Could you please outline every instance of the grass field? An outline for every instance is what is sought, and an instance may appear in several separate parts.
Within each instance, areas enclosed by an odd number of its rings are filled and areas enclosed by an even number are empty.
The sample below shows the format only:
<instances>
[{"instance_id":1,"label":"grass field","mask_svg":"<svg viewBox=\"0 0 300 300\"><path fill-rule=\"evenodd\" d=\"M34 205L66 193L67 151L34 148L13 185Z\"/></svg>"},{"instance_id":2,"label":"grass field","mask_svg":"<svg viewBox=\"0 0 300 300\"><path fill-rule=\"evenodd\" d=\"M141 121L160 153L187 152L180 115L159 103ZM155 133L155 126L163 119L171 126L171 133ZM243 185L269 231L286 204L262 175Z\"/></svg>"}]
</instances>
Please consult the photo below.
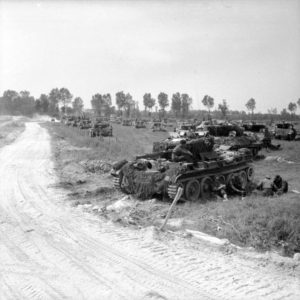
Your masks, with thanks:
<instances>
[{"instance_id":1,"label":"grass field","mask_svg":"<svg viewBox=\"0 0 300 300\"><path fill-rule=\"evenodd\" d=\"M243 200L239 197L233 197L227 202L217 199L203 203L182 203L176 206L172 218L184 220L181 227L205 232L221 238L227 238L232 242L242 246L251 246L260 250L268 250L273 249L282 250L284 255L291 255L295 252L300 252L300 194L290 192L281 196L268 198L252 194ZM57 141L63 141L64 149L56 143L56 151L59 162L59 169L66 169L70 164L79 163L85 159L113 162L124 158L129 159L135 156L152 150L152 143L166 138L169 134L162 132L153 132L148 129L139 129L117 125L113 125L114 137L110 138L90 138L82 131L56 123L46 125ZM300 191L300 153L298 149L300 141L272 141L282 145L282 150L273 152L261 151L265 158L254 162L256 176L255 180L260 181L266 176L274 177L277 173L288 181L290 190ZM147 226L155 224L159 225L166 214L170 204L159 200L153 201L138 201L127 217L136 225ZM99 205L109 204L122 196L114 192L108 175L98 174L92 178L89 174L85 179L88 183L94 180L94 186L98 187L97 197L92 198L83 196L76 198L77 204L92 203ZM89 195L94 193L87 193L91 185L84 184L76 185L73 180L72 191L77 193L82 190ZM76 178L83 178L81 170Z\"/></svg>"},{"instance_id":2,"label":"grass field","mask_svg":"<svg viewBox=\"0 0 300 300\"><path fill-rule=\"evenodd\" d=\"M25 129L25 126L22 118L14 118L10 116L0 116L0 147L2 147L14 141L21 132Z\"/></svg>"},{"instance_id":3,"label":"grass field","mask_svg":"<svg viewBox=\"0 0 300 300\"><path fill-rule=\"evenodd\" d=\"M78 147L89 147L91 152L87 153L83 152L83 160L88 154L88 158L106 160L112 162L125 158L132 159L137 155L152 151L152 145L153 141L159 141L168 137L168 132L153 132L149 129L136 129L132 127L123 126L116 124L113 125L113 137L100 137L92 138L88 136L88 130L81 130L77 128L65 126L59 123L55 123L51 128L55 131L56 136L65 138L71 145Z\"/></svg>"}]
</instances>

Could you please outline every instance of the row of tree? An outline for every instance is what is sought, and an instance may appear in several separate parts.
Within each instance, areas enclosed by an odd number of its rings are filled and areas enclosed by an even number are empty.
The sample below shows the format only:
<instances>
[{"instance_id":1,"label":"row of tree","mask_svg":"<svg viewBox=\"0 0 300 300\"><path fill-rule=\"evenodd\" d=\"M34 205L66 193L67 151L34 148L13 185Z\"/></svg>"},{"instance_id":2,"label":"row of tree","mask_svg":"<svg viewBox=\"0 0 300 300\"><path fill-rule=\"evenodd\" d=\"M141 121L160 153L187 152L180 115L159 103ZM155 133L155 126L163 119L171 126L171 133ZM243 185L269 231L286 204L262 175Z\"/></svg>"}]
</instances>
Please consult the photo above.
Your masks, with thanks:
<instances>
[{"instance_id":1,"label":"row of tree","mask_svg":"<svg viewBox=\"0 0 300 300\"><path fill-rule=\"evenodd\" d=\"M35 113L54 115L61 113L72 114L70 113L81 114L84 106L83 101L80 97L74 97L66 87L61 88L54 88L48 94L41 94L39 98L35 99L28 91L17 92L13 90L6 90L0 98L0 113L4 114L27 115L29 116ZM115 94L115 101L117 109L112 104L112 96L108 93L102 95L98 93L92 96L91 105L96 115L110 115L118 112L128 117L133 115L136 116L140 113L138 101L133 100L132 94L121 91ZM171 102L171 112L177 117L181 117L185 118L189 116L192 102L192 98L188 94L176 92L172 95ZM160 108L160 115L164 117L166 113L166 108L170 105L168 96L165 92L160 92L155 100L150 93L144 93L143 100L144 110L146 114L151 114L153 107ZM297 102L289 102L287 109L282 110L281 115L286 117L289 115L288 110L291 116L295 115L297 108L297 104L300 108L300 97ZM215 105L215 101L213 97L206 94L202 100L202 104L207 108L209 117ZM225 98L218 106L218 110L220 111L223 118L226 118L229 112L229 107ZM251 113L252 119L256 106L256 102L254 98L250 98L245 105L247 109ZM268 114L273 115L277 114L277 108L272 108L268 110Z\"/></svg>"}]
</instances>

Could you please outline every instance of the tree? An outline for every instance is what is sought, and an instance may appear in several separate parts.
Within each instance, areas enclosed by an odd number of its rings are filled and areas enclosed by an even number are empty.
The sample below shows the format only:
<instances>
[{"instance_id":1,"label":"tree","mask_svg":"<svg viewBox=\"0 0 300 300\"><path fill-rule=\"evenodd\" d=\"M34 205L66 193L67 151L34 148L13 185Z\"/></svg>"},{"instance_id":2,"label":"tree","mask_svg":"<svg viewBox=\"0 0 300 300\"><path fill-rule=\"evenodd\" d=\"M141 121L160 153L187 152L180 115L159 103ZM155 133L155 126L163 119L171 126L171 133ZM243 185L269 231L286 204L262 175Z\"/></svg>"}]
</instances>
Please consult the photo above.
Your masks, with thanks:
<instances>
[{"instance_id":1,"label":"tree","mask_svg":"<svg viewBox=\"0 0 300 300\"><path fill-rule=\"evenodd\" d=\"M253 113L256 107L256 102L254 98L251 98L251 100L250 98L246 104L246 107L248 111L251 111L251 119L253 119Z\"/></svg>"},{"instance_id":2,"label":"tree","mask_svg":"<svg viewBox=\"0 0 300 300\"><path fill-rule=\"evenodd\" d=\"M83 101L80 97L77 97L73 100L72 105L73 109L76 114L80 115L82 113L83 107L84 106Z\"/></svg>"},{"instance_id":3,"label":"tree","mask_svg":"<svg viewBox=\"0 0 300 300\"><path fill-rule=\"evenodd\" d=\"M280 113L283 119L287 119L287 118L289 115L286 109L285 108L280 112L282 113Z\"/></svg>"},{"instance_id":4,"label":"tree","mask_svg":"<svg viewBox=\"0 0 300 300\"><path fill-rule=\"evenodd\" d=\"M108 92L106 95L105 93L102 97L104 102L110 107L112 104L111 96Z\"/></svg>"},{"instance_id":5,"label":"tree","mask_svg":"<svg viewBox=\"0 0 300 300\"><path fill-rule=\"evenodd\" d=\"M40 112L43 113L48 113L49 109L49 100L47 95L43 94L41 94L39 98L40 103L41 107L41 108Z\"/></svg>"},{"instance_id":6,"label":"tree","mask_svg":"<svg viewBox=\"0 0 300 300\"><path fill-rule=\"evenodd\" d=\"M183 94L182 93L181 98L182 114L184 118L188 116L189 108L192 102L192 98L187 94Z\"/></svg>"},{"instance_id":7,"label":"tree","mask_svg":"<svg viewBox=\"0 0 300 300\"><path fill-rule=\"evenodd\" d=\"M153 97L152 99L151 93L146 93L145 95L144 93L143 99L143 103L145 107L145 111L146 111L148 107L149 111L152 111L152 109L155 104L156 101Z\"/></svg>"},{"instance_id":8,"label":"tree","mask_svg":"<svg viewBox=\"0 0 300 300\"><path fill-rule=\"evenodd\" d=\"M210 97L212 96L207 95L206 94L202 100L203 105L206 107L207 107L209 114L210 117L210 111L212 107L213 109L214 103L214 98Z\"/></svg>"},{"instance_id":9,"label":"tree","mask_svg":"<svg viewBox=\"0 0 300 300\"><path fill-rule=\"evenodd\" d=\"M126 104L126 96L124 92L122 91L118 92L116 94L116 104L118 107L118 109L119 111L123 109Z\"/></svg>"},{"instance_id":10,"label":"tree","mask_svg":"<svg viewBox=\"0 0 300 300\"><path fill-rule=\"evenodd\" d=\"M168 95L166 93L162 92L158 95L158 103L163 112L163 118L165 114L165 108L169 106Z\"/></svg>"},{"instance_id":11,"label":"tree","mask_svg":"<svg viewBox=\"0 0 300 300\"><path fill-rule=\"evenodd\" d=\"M300 109L300 97L297 102L297 104L299 107Z\"/></svg>"},{"instance_id":12,"label":"tree","mask_svg":"<svg viewBox=\"0 0 300 300\"><path fill-rule=\"evenodd\" d=\"M172 110L175 114L176 117L178 117L180 113L181 109L181 96L179 92L178 92L172 95L172 101L171 106Z\"/></svg>"},{"instance_id":13,"label":"tree","mask_svg":"<svg viewBox=\"0 0 300 300\"><path fill-rule=\"evenodd\" d=\"M63 111L65 114L66 110L66 104L72 103L71 102L71 101L73 97L73 96L67 88L61 88L59 91L59 99L61 103L62 101L63 107Z\"/></svg>"},{"instance_id":14,"label":"tree","mask_svg":"<svg viewBox=\"0 0 300 300\"><path fill-rule=\"evenodd\" d=\"M30 92L28 91L21 91L18 96L13 99L13 114L19 115L23 115L30 116L35 112L35 101L34 97L30 96Z\"/></svg>"},{"instance_id":15,"label":"tree","mask_svg":"<svg viewBox=\"0 0 300 300\"><path fill-rule=\"evenodd\" d=\"M297 108L297 104L292 102L290 102L288 106L288 109L291 113L291 120L293 116L294 115Z\"/></svg>"},{"instance_id":16,"label":"tree","mask_svg":"<svg viewBox=\"0 0 300 300\"><path fill-rule=\"evenodd\" d=\"M14 110L13 103L15 99L19 97L19 95L16 91L12 90L5 90L1 99L1 106L0 104L1 113L5 113L12 114Z\"/></svg>"},{"instance_id":17,"label":"tree","mask_svg":"<svg viewBox=\"0 0 300 300\"><path fill-rule=\"evenodd\" d=\"M277 108L271 108L267 110L268 114L272 115L276 115L277 113Z\"/></svg>"},{"instance_id":18,"label":"tree","mask_svg":"<svg viewBox=\"0 0 300 300\"><path fill-rule=\"evenodd\" d=\"M36 99L35 104L35 111L39 113L42 113L42 108L40 99Z\"/></svg>"},{"instance_id":19,"label":"tree","mask_svg":"<svg viewBox=\"0 0 300 300\"><path fill-rule=\"evenodd\" d=\"M229 108L227 104L227 102L225 99L221 101L223 102L219 104L218 107L218 108L221 112L224 118L226 119L228 111L229 111Z\"/></svg>"},{"instance_id":20,"label":"tree","mask_svg":"<svg viewBox=\"0 0 300 300\"><path fill-rule=\"evenodd\" d=\"M93 110L96 115L96 116L100 116L105 114L105 108L106 104L101 94L98 93L92 96L91 105Z\"/></svg>"},{"instance_id":21,"label":"tree","mask_svg":"<svg viewBox=\"0 0 300 300\"><path fill-rule=\"evenodd\" d=\"M127 118L128 117L130 117L133 110L135 106L135 102L132 97L130 93L127 93L125 96L125 104L124 106Z\"/></svg>"},{"instance_id":22,"label":"tree","mask_svg":"<svg viewBox=\"0 0 300 300\"><path fill-rule=\"evenodd\" d=\"M54 114L58 112L58 104L60 100L60 92L58 88L55 88L51 90L48 97L49 101L49 112L52 114Z\"/></svg>"}]
</instances>

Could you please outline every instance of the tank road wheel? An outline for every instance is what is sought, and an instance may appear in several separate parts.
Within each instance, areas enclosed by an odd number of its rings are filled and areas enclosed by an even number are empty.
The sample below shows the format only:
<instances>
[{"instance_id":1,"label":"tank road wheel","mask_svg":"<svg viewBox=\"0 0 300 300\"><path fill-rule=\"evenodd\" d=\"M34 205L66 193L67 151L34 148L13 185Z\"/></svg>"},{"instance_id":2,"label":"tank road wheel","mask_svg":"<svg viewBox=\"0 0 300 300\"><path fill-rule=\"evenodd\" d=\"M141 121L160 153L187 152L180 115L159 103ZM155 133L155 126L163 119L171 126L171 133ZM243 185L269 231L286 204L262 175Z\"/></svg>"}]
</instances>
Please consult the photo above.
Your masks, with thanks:
<instances>
[{"instance_id":1,"label":"tank road wheel","mask_svg":"<svg viewBox=\"0 0 300 300\"><path fill-rule=\"evenodd\" d=\"M194 179L189 181L188 181L185 188L185 196L188 201L196 201L199 199L200 193L200 186L199 181L198 181Z\"/></svg>"},{"instance_id":2,"label":"tank road wheel","mask_svg":"<svg viewBox=\"0 0 300 300\"><path fill-rule=\"evenodd\" d=\"M235 176L234 173L231 173L227 176L226 181L226 187L228 187L230 182L231 182L234 176Z\"/></svg>"},{"instance_id":3,"label":"tank road wheel","mask_svg":"<svg viewBox=\"0 0 300 300\"><path fill-rule=\"evenodd\" d=\"M240 171L238 174L240 178L241 182L241 186L244 190L245 189L247 185L248 177L246 173L246 171Z\"/></svg>"},{"instance_id":4,"label":"tank road wheel","mask_svg":"<svg viewBox=\"0 0 300 300\"><path fill-rule=\"evenodd\" d=\"M202 200L205 200L210 198L212 193L213 183L212 179L209 177L205 177L201 179L201 185L200 183L201 192L201 196Z\"/></svg>"},{"instance_id":5,"label":"tank road wheel","mask_svg":"<svg viewBox=\"0 0 300 300\"><path fill-rule=\"evenodd\" d=\"M248 181L253 181L254 179L254 168L252 167L250 167L246 169L247 177Z\"/></svg>"}]
</instances>

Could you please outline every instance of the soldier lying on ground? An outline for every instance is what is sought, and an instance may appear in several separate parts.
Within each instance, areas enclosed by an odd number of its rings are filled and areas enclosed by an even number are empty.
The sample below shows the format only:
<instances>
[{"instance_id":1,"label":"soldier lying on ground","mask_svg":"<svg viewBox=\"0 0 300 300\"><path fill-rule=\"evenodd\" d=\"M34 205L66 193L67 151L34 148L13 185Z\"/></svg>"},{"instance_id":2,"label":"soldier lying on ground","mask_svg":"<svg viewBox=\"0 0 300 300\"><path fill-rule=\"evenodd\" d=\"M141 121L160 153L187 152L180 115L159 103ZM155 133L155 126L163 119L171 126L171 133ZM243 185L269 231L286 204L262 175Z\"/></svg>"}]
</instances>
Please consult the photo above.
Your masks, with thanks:
<instances>
[{"instance_id":1,"label":"soldier lying on ground","mask_svg":"<svg viewBox=\"0 0 300 300\"><path fill-rule=\"evenodd\" d=\"M172 161L176 162L180 162L184 161L189 162L194 162L193 155L188 149L187 151L186 140L181 140L179 145L178 145L173 149L172 154Z\"/></svg>"}]
</instances>

